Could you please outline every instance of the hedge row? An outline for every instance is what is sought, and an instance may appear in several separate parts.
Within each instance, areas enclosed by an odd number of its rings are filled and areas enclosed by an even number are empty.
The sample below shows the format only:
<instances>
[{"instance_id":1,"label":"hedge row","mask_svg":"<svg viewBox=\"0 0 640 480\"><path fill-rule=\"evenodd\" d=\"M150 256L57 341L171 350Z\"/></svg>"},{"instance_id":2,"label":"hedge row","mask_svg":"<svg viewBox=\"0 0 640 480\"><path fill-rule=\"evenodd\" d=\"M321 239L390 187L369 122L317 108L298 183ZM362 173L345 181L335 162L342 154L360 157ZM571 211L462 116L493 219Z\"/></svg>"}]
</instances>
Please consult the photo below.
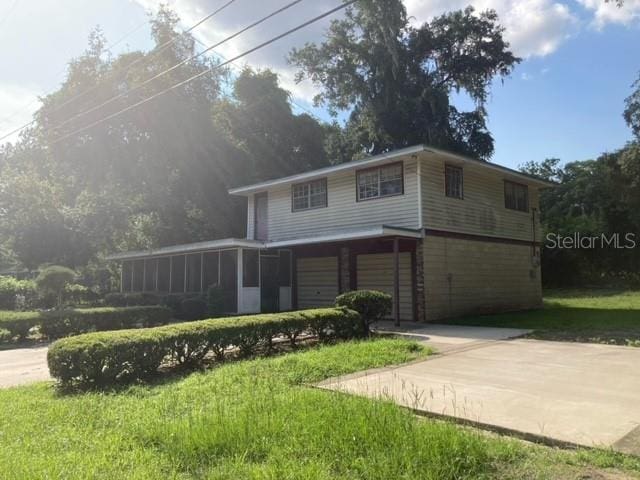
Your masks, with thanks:
<instances>
[{"instance_id":1,"label":"hedge row","mask_svg":"<svg viewBox=\"0 0 640 480\"><path fill-rule=\"evenodd\" d=\"M172 317L171 312L168 308L159 306L150 306L146 307L132 307L114 308L110 307L39 312L0 312L0 329L7 330L12 338L24 339L32 328L37 327L42 335L52 339L95 331L103 331L133 328L140 326L151 327L168 323Z\"/></svg>"},{"instance_id":2,"label":"hedge row","mask_svg":"<svg viewBox=\"0 0 640 480\"><path fill-rule=\"evenodd\" d=\"M241 355L248 356L260 349L271 350L275 338L286 338L293 346L301 333L308 332L316 336L322 341L351 338L363 335L359 314L345 308L327 308L284 313L258 315L205 320L140 330L132 330L104 333L92 333L59 340L50 347L48 353L48 363L50 372L62 385L79 384L109 385L115 382L141 379L155 373L166 359L181 364L198 364L211 352L218 360L222 360L226 350L236 347Z\"/></svg>"}]
</instances>

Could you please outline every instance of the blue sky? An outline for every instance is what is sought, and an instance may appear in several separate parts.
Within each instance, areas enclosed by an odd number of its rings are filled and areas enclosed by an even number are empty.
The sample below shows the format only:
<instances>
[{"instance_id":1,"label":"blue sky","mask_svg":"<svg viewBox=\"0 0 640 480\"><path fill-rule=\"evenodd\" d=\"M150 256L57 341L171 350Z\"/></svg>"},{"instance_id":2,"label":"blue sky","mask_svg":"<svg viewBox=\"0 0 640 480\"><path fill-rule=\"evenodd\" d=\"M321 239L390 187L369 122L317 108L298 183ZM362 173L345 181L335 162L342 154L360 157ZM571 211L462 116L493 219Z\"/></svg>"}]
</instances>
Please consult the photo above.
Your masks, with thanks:
<instances>
[{"instance_id":1,"label":"blue sky","mask_svg":"<svg viewBox=\"0 0 640 480\"><path fill-rule=\"evenodd\" d=\"M498 13L514 52L524 58L511 77L494 85L488 107L490 128L496 140L494 162L513 167L530 160L558 157L565 161L586 159L622 146L632 137L622 118L623 103L640 71L640 0L626 0L623 10L601 0L404 0L410 14L418 24L451 8L462 8L471 3L479 9L494 8ZM0 56L3 66L0 72L0 136L27 121L38 106L37 96L56 88L63 78L66 62L83 51L89 31L99 23L111 43L143 24L148 11L156 9L160 2L156 0L46 0L0 0ZM318 116L326 118L326 112L309 104L315 88L310 84L295 85L293 73L283 58L290 48L308 41L320 41L329 22L324 21L246 59L253 66L274 68L280 75L283 85L291 91L297 103L313 110ZM201 41L210 44L284 4L288 0L237 0L233 5L194 32ZM338 0L306 0L293 9L219 49L226 56L235 54L336 5ZM222 4L224 0L168 0L169 4L181 15L186 28ZM114 48L115 52L149 47L149 29L144 25Z\"/></svg>"}]
</instances>

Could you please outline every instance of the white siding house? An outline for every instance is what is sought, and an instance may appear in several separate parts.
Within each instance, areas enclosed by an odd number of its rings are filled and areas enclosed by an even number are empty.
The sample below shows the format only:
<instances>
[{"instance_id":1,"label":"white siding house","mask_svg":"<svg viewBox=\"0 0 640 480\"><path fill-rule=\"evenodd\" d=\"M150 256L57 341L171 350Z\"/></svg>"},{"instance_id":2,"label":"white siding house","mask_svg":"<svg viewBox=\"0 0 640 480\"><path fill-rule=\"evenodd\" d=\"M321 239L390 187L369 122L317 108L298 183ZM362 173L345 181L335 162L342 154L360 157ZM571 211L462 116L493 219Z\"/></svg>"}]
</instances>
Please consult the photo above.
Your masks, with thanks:
<instances>
[{"instance_id":1,"label":"white siding house","mask_svg":"<svg viewBox=\"0 0 640 480\"><path fill-rule=\"evenodd\" d=\"M235 275L226 274L228 291L236 300L230 304L239 312L275 311L331 305L339 293L355 289L374 289L391 293L394 303L392 315L397 321L429 321L471 313L533 308L541 305L540 258L539 189L551 187L550 183L501 166L472 159L426 146L419 145L360 160L230 190L231 194L247 198L247 234L245 239L231 239L172 247L170 251L130 252L111 257L125 262L123 285L134 288L139 262L172 254L204 253L233 248L236 252ZM198 272L191 271L197 261L183 262L185 292ZM154 284L176 284L170 280ZM198 283L204 290L206 281ZM223 282L220 274L215 281Z\"/></svg>"}]
</instances>

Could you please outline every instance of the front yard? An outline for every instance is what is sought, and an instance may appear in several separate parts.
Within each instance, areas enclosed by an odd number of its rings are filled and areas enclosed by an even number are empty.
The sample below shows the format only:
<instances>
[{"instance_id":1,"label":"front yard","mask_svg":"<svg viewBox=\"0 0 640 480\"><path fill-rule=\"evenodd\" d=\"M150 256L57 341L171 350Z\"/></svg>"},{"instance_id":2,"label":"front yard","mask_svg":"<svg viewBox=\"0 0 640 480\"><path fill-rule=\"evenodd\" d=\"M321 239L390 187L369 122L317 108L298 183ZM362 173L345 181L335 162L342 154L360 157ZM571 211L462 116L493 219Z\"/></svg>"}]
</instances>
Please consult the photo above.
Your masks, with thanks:
<instances>
[{"instance_id":1,"label":"front yard","mask_svg":"<svg viewBox=\"0 0 640 480\"><path fill-rule=\"evenodd\" d=\"M0 391L0 478L7 480L31 478L108 479L206 478L227 479L261 478L282 479L418 479L545 478L634 478L640 471L639 459L603 451L565 451L528 444L448 423L419 418L394 404L315 389L308 385L326 378L369 368L409 361L430 353L414 342L388 339L365 342L351 342L268 358L228 363L214 369L164 381L156 385L141 385L107 393L93 392L69 395L58 393L49 383Z\"/></svg>"},{"instance_id":2,"label":"front yard","mask_svg":"<svg viewBox=\"0 0 640 480\"><path fill-rule=\"evenodd\" d=\"M451 320L452 324L533 329L532 338L551 340L588 342L635 346L640 346L640 291L590 290L569 290L567 291L550 291L545 294L544 308L542 310L469 317Z\"/></svg>"}]
</instances>

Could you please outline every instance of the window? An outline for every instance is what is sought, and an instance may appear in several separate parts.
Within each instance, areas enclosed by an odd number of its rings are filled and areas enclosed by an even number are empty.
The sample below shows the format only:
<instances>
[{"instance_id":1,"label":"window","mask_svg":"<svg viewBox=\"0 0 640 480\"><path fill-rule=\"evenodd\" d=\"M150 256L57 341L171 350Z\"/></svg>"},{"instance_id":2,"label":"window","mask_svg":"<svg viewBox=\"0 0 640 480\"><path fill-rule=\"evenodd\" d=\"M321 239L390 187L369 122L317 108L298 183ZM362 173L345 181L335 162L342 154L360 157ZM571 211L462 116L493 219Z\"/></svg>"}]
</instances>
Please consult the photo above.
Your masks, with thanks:
<instances>
[{"instance_id":1,"label":"window","mask_svg":"<svg viewBox=\"0 0 640 480\"><path fill-rule=\"evenodd\" d=\"M528 212L529 205L528 204L528 186L508 181L504 181L505 206L506 208L524 212Z\"/></svg>"},{"instance_id":2,"label":"window","mask_svg":"<svg viewBox=\"0 0 640 480\"><path fill-rule=\"evenodd\" d=\"M454 198L463 199L463 172L462 168L449 165L445 165L445 192L446 196Z\"/></svg>"},{"instance_id":3,"label":"window","mask_svg":"<svg viewBox=\"0 0 640 480\"><path fill-rule=\"evenodd\" d=\"M259 250L251 250L245 249L243 252L243 287L259 287Z\"/></svg>"},{"instance_id":4,"label":"window","mask_svg":"<svg viewBox=\"0 0 640 480\"><path fill-rule=\"evenodd\" d=\"M296 211L304 210L327 207L327 183L326 179L321 179L315 181L292 185L292 210Z\"/></svg>"},{"instance_id":5,"label":"window","mask_svg":"<svg viewBox=\"0 0 640 480\"><path fill-rule=\"evenodd\" d=\"M403 168L401 163L399 163L378 168L368 169L357 172L357 201L398 195L403 193Z\"/></svg>"}]
</instances>

